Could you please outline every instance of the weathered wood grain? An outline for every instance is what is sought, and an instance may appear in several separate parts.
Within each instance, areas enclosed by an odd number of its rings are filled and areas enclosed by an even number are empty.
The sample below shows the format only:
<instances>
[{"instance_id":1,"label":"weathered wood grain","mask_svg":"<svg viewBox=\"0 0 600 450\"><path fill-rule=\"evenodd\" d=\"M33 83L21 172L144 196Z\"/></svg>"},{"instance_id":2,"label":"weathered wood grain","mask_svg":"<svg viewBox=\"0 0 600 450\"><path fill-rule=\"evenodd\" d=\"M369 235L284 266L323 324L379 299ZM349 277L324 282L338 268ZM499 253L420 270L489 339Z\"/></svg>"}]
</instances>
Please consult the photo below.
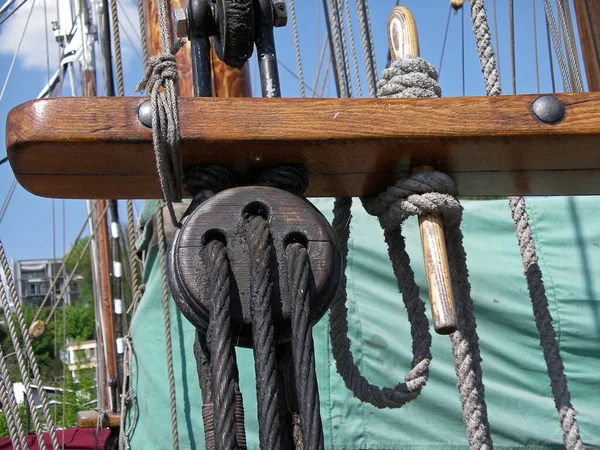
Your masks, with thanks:
<instances>
[{"instance_id":1,"label":"weathered wood grain","mask_svg":"<svg viewBox=\"0 0 600 450\"><path fill-rule=\"evenodd\" d=\"M219 163L228 165L240 172L281 163L298 163L307 165L311 183L308 194L318 196L345 195L373 195L417 165L431 165L455 178L460 195L541 195L598 193L599 189L594 177L600 175L600 93L556 95L566 106L565 120L552 126L539 122L529 112L536 95L426 99L313 99L179 98L182 141L180 150L184 167L200 163ZM161 196L153 155L151 131L138 121L137 108L146 98L64 98L32 101L16 107L8 115L6 141L9 160L19 182L34 194L52 197L85 198L157 198Z\"/></svg>"},{"instance_id":2,"label":"weathered wood grain","mask_svg":"<svg viewBox=\"0 0 600 450\"><path fill-rule=\"evenodd\" d=\"M584 61L589 90L592 91L600 91L600 0L574 0L574 4L581 43L581 48Z\"/></svg>"}]
</instances>

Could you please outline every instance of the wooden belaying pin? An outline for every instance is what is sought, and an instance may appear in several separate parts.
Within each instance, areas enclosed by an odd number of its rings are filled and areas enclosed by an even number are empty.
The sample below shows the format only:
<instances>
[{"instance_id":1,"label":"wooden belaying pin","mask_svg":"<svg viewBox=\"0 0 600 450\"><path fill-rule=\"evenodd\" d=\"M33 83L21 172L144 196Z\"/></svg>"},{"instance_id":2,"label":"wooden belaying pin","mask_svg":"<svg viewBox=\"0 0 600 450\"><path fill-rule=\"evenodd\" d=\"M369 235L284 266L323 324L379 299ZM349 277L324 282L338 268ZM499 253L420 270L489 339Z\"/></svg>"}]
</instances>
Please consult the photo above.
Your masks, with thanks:
<instances>
[{"instance_id":1,"label":"wooden belaying pin","mask_svg":"<svg viewBox=\"0 0 600 450\"><path fill-rule=\"evenodd\" d=\"M457 330L456 319L451 281L441 218L430 214L419 216L419 226L432 313L434 328L438 334L450 334ZM407 8L400 6L393 9L388 19L388 37L391 55L393 61L410 56L420 56L417 30L415 20ZM434 170L429 165L413 168L413 173Z\"/></svg>"}]
</instances>

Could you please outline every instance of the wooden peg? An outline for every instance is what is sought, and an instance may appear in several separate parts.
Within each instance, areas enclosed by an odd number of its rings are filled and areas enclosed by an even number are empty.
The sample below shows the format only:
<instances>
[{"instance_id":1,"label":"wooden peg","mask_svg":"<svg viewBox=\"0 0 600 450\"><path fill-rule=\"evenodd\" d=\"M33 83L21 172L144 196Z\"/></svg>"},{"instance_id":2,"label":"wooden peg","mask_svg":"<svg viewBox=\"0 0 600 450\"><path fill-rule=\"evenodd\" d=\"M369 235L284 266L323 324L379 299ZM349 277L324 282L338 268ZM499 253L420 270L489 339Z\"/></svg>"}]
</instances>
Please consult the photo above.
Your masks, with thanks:
<instances>
[{"instance_id":1,"label":"wooden peg","mask_svg":"<svg viewBox=\"0 0 600 450\"><path fill-rule=\"evenodd\" d=\"M423 252L434 326L435 331L439 334L452 334L457 328L451 281L443 230L443 225L440 217L428 214L419 217L419 226ZM388 20L388 37L392 59L395 60L409 56L420 56L417 29L414 18L407 8L400 6L393 9ZM433 170L432 166L421 166L413 169L413 173Z\"/></svg>"}]
</instances>

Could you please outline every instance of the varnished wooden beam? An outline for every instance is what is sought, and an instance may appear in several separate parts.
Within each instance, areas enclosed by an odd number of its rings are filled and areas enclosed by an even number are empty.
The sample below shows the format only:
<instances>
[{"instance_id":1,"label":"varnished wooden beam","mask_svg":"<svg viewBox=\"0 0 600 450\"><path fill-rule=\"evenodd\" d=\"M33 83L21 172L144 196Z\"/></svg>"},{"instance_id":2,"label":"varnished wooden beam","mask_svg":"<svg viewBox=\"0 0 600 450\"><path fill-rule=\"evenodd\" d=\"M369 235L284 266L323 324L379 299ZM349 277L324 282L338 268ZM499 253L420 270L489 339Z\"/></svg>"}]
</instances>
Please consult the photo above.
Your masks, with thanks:
<instances>
[{"instance_id":1,"label":"varnished wooden beam","mask_svg":"<svg viewBox=\"0 0 600 450\"><path fill-rule=\"evenodd\" d=\"M417 165L430 165L449 173L456 182L460 195L542 195L599 193L597 178L600 173L600 93L556 95L565 104L565 119L554 125L542 123L532 116L530 108L537 96L517 96L423 99L277 99L179 98L182 142L180 149L184 168L192 164L217 163L229 165L240 173L280 163L306 164L310 177L309 196L354 196L375 194ZM139 98L64 98L32 101L16 107L8 115L6 139L9 160L19 183L34 194L51 197L80 198L159 198L161 194L154 161L151 130L139 122L136 110L145 99Z\"/></svg>"},{"instance_id":2,"label":"varnished wooden beam","mask_svg":"<svg viewBox=\"0 0 600 450\"><path fill-rule=\"evenodd\" d=\"M591 91L600 91L600 0L574 0L574 5L576 14L581 46L589 89Z\"/></svg>"}]
</instances>

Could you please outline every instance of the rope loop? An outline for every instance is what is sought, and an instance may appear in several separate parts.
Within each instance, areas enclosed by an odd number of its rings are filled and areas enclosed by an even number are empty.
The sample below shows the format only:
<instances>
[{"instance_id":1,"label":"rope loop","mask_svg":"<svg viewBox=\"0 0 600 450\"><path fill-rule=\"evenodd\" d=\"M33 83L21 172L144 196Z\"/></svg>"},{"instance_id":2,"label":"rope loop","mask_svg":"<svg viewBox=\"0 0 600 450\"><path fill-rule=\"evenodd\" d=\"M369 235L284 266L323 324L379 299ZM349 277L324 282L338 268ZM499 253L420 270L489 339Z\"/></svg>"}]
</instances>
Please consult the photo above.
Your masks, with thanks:
<instances>
[{"instance_id":1,"label":"rope loop","mask_svg":"<svg viewBox=\"0 0 600 450\"><path fill-rule=\"evenodd\" d=\"M445 224L450 225L458 223L462 216L462 207L458 201L453 195L455 191L454 181L447 175L441 172L433 171L429 172L421 172L413 174L409 177L398 181L395 185L389 187L377 196L362 199L363 206L368 213L378 217L382 226L386 230L391 230L399 228L403 221L411 216L418 215L431 214L443 217Z\"/></svg>"},{"instance_id":2,"label":"rope loop","mask_svg":"<svg viewBox=\"0 0 600 450\"><path fill-rule=\"evenodd\" d=\"M435 67L425 60L420 57L409 56L394 61L390 67L384 70L382 77L377 86L378 87L377 96L381 98L436 98L440 97L442 92L438 80L438 75Z\"/></svg>"}]
</instances>

